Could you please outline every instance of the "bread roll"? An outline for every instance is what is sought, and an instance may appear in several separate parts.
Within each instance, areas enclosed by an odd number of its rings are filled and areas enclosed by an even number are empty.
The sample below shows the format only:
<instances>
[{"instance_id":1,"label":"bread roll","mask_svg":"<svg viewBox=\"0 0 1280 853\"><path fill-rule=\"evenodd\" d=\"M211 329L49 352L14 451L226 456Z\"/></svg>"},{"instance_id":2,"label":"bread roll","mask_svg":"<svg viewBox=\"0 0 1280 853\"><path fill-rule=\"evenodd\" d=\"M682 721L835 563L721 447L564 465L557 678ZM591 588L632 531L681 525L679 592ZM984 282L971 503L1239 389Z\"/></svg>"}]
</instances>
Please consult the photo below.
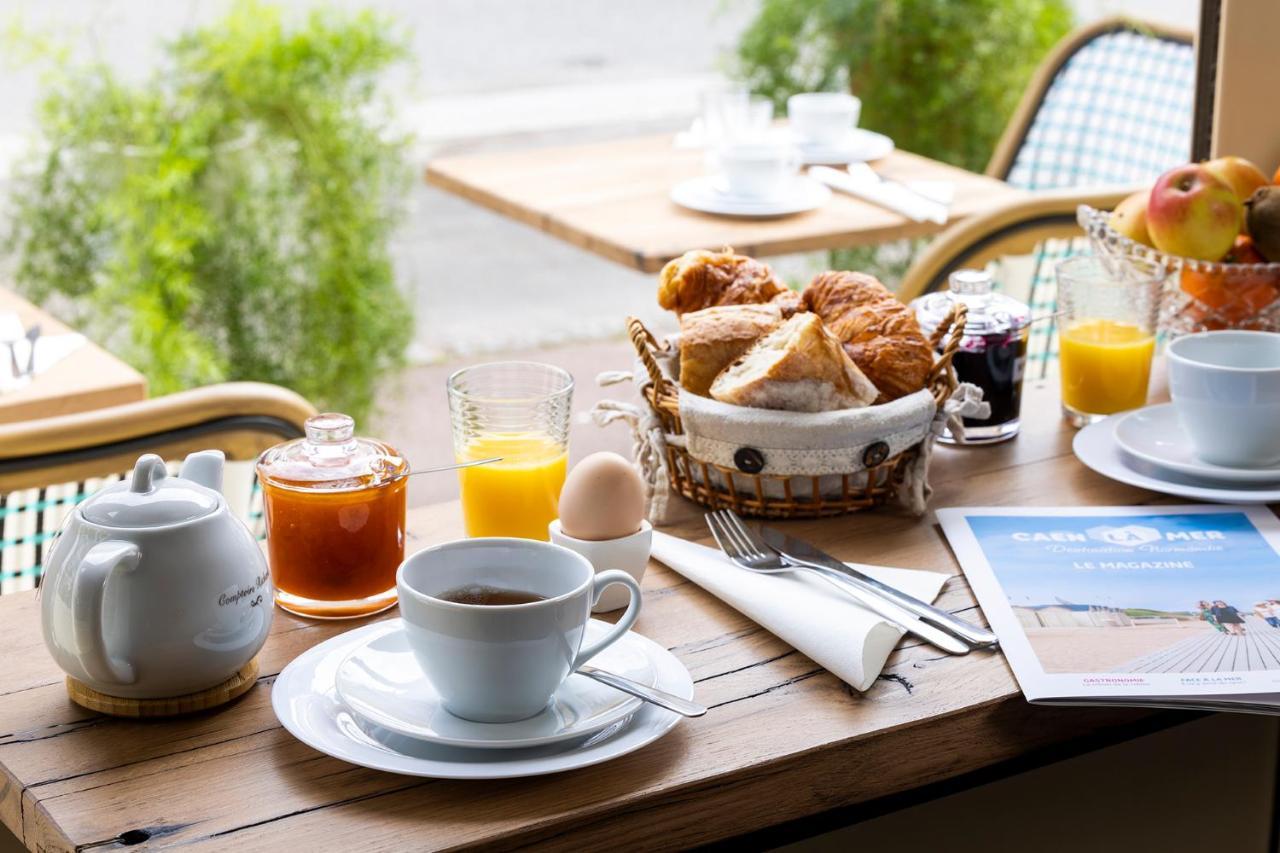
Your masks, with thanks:
<instances>
[{"instance_id":1,"label":"bread roll","mask_svg":"<svg viewBox=\"0 0 1280 853\"><path fill-rule=\"evenodd\" d=\"M723 369L747 351L756 340L782 323L782 312L776 304L718 306L684 314L680 321L680 382L683 388L695 394L707 396L713 381Z\"/></svg>"},{"instance_id":2,"label":"bread roll","mask_svg":"<svg viewBox=\"0 0 1280 853\"><path fill-rule=\"evenodd\" d=\"M819 316L830 330L843 344L845 350L866 376L877 386L886 402L924 389L935 355L920 329L913 312L872 276L863 273L831 271L818 275L803 292L805 306Z\"/></svg>"},{"instance_id":3,"label":"bread roll","mask_svg":"<svg viewBox=\"0 0 1280 853\"><path fill-rule=\"evenodd\" d=\"M761 338L742 356L722 371L712 384L710 392L714 399L735 405L806 412L815 412L866 406L876 399L879 392L850 359L837 340L814 314L801 312Z\"/></svg>"},{"instance_id":4,"label":"bread roll","mask_svg":"<svg viewBox=\"0 0 1280 853\"><path fill-rule=\"evenodd\" d=\"M776 278L768 265L749 257L733 253L730 248L720 252L700 250L690 251L666 264L660 274L658 301L660 306L681 315L685 313L719 305L768 303L778 297L785 313L793 313L799 306L799 298L786 296L792 292Z\"/></svg>"}]
</instances>

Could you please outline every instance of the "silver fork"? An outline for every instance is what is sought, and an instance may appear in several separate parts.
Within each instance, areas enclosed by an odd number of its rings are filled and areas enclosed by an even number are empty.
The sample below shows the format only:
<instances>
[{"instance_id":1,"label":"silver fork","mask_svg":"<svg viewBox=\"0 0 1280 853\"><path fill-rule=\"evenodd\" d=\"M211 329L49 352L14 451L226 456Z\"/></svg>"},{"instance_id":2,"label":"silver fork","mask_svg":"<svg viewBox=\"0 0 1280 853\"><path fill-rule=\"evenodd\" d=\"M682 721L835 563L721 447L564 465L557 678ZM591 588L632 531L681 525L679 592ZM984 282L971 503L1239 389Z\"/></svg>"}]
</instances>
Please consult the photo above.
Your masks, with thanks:
<instances>
[{"instance_id":1,"label":"silver fork","mask_svg":"<svg viewBox=\"0 0 1280 853\"><path fill-rule=\"evenodd\" d=\"M972 646L959 638L920 620L890 602L849 583L837 572L815 566L800 565L786 561L729 510L720 510L705 514L705 519L716 542L729 559L742 568L761 573L777 573L797 571L812 571L832 583L863 606L902 628L909 633L951 654L964 655L972 650Z\"/></svg>"}]
</instances>

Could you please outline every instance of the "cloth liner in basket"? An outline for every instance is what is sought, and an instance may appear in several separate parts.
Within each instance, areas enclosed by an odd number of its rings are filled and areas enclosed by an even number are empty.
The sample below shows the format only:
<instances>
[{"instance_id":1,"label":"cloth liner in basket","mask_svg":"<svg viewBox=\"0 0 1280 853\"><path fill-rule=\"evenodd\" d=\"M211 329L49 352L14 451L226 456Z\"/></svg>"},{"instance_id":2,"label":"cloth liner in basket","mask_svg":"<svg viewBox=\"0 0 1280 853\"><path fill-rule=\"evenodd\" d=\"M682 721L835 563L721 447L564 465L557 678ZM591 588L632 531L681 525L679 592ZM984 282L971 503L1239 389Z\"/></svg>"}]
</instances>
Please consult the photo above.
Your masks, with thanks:
<instances>
[{"instance_id":1,"label":"cloth liner in basket","mask_svg":"<svg viewBox=\"0 0 1280 853\"><path fill-rule=\"evenodd\" d=\"M954 432L962 429L961 417L982 417L990 412L977 385L952 382L940 408L935 393L925 389L894 401L864 408L814 413L804 413L735 406L690 393L678 387L679 363L678 335L673 335L652 354L663 377L678 391L678 430L670 429L656 409L612 401L598 403L592 417L602 425L622 418L632 425L636 461L646 485L651 522L663 522L673 479L672 464L681 464L671 448L680 448L694 461L683 474L718 493L739 494L759 508L815 492L836 502L867 489L869 469L877 480L872 485L911 513L923 515L929 495L927 470L935 437L948 425ZM644 397L653 383L651 367L639 359L633 371L600 374L599 383L607 385L631 379ZM912 451L902 465L884 464ZM748 514L768 515L785 513L752 512Z\"/></svg>"}]
</instances>

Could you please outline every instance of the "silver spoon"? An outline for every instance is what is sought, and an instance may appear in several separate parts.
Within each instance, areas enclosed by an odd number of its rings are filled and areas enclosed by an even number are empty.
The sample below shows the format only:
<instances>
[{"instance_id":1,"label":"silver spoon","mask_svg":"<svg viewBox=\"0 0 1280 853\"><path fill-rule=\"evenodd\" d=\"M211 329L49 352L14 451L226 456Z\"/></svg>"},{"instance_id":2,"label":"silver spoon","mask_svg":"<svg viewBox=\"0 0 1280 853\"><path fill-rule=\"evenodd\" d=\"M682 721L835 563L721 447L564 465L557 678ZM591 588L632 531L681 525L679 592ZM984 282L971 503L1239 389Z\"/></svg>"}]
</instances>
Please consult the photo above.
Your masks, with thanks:
<instances>
[{"instance_id":1,"label":"silver spoon","mask_svg":"<svg viewBox=\"0 0 1280 853\"><path fill-rule=\"evenodd\" d=\"M667 692L588 665L584 665L578 668L577 672L594 680L686 717L698 717L707 713L707 708L696 703Z\"/></svg>"},{"instance_id":2,"label":"silver spoon","mask_svg":"<svg viewBox=\"0 0 1280 853\"><path fill-rule=\"evenodd\" d=\"M503 457L492 457L483 459L450 464L412 471L406 476L414 476L420 474L436 473L441 472L490 464L502 461Z\"/></svg>"}]
</instances>

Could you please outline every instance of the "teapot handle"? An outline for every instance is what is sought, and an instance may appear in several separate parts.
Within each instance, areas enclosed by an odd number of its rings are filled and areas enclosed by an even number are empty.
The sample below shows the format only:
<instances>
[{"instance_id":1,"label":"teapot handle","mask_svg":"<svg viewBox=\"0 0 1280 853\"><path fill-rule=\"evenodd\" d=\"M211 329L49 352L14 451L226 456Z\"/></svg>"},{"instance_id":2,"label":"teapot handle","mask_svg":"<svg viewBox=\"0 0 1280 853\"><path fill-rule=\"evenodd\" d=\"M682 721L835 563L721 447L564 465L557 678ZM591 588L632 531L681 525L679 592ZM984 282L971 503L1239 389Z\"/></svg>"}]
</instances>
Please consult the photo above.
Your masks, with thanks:
<instances>
[{"instance_id":1,"label":"teapot handle","mask_svg":"<svg viewBox=\"0 0 1280 853\"><path fill-rule=\"evenodd\" d=\"M115 540L108 540L95 545L86 553L77 570L72 589L73 635L77 655L84 670L94 680L110 684L133 684L137 679L131 662L108 656L103 625L103 603L106 580L118 568L131 570L137 567L141 554L136 544Z\"/></svg>"}]
</instances>

